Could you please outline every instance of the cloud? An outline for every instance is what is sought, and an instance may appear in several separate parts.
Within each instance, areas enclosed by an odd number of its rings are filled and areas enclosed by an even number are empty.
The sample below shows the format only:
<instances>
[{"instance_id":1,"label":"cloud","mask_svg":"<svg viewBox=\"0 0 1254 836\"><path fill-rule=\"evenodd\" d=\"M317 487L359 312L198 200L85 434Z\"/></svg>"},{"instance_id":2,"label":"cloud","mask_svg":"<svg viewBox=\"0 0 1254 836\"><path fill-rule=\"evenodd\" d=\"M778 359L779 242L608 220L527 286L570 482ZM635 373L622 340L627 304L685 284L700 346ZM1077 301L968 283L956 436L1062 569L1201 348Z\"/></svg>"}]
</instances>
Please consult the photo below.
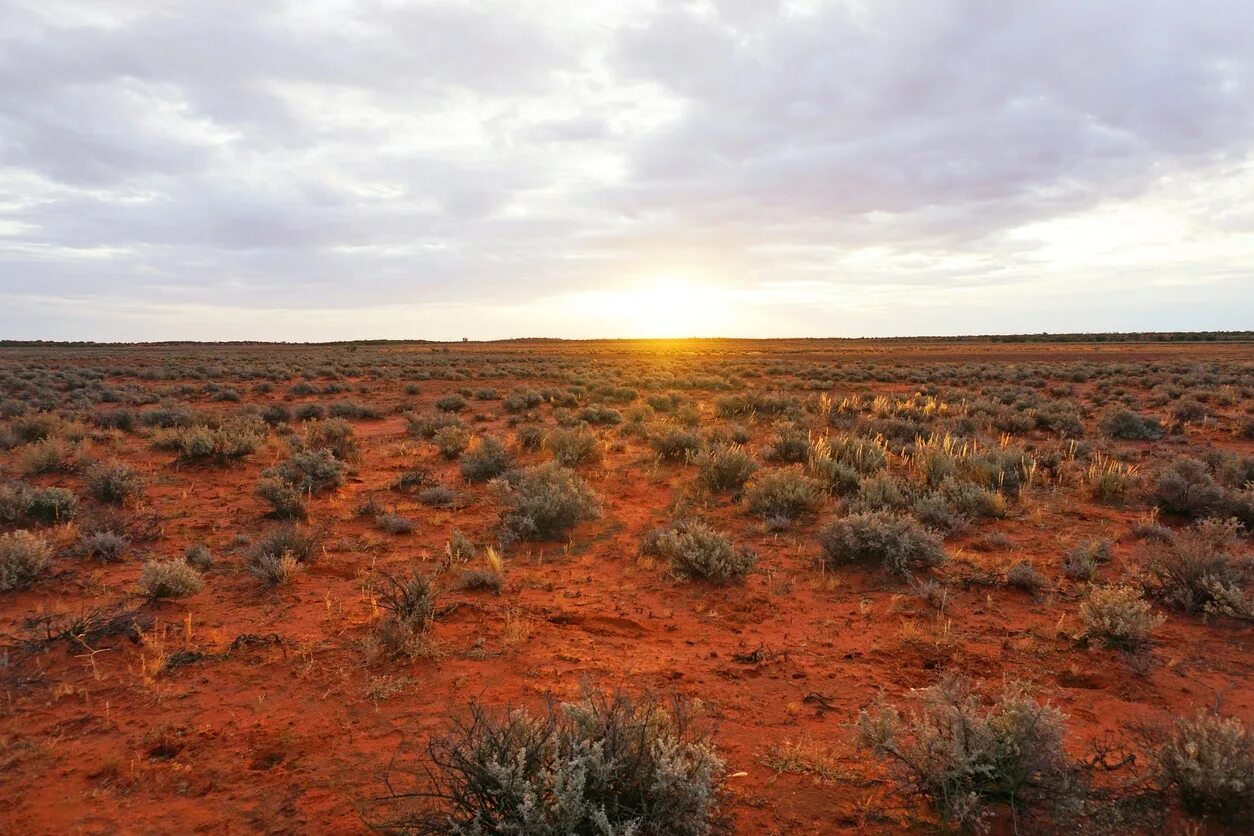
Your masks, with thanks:
<instances>
[{"instance_id":1,"label":"cloud","mask_svg":"<svg viewBox=\"0 0 1254 836\"><path fill-rule=\"evenodd\" d=\"M376 335L432 337L631 333L633 322L591 322L582 299L613 298L664 278L723 289L718 327L758 335L1053 330L1081 327L1058 298L1069 293L1107 310L1133 288L1139 296L1129 314L1085 327L1249 327L1254 309L1251 149L1254 145L1254 8L1228 3L777 2L348 2L0 2L0 299L0 327L8 336L159 338L194 333L264 338L280 322L288 339ZM1183 303L1180 282L1206 288L1205 297Z\"/></svg>"}]
</instances>

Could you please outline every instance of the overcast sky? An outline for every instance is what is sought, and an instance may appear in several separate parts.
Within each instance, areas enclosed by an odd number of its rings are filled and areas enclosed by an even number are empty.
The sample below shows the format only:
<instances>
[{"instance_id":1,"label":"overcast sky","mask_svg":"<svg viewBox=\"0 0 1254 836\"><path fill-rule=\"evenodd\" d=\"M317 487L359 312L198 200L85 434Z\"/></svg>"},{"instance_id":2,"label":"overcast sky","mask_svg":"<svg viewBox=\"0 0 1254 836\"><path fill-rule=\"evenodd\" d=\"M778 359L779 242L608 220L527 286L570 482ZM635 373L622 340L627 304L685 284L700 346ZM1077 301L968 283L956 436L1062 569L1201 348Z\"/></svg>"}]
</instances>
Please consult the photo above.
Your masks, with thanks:
<instances>
[{"instance_id":1,"label":"overcast sky","mask_svg":"<svg viewBox=\"0 0 1254 836\"><path fill-rule=\"evenodd\" d=\"M707 2L435 2L0 0L0 337L65 339L289 339L681 335L836 336L1254 328L1254 2L1212 2L952 2L711 0Z\"/></svg>"}]
</instances>

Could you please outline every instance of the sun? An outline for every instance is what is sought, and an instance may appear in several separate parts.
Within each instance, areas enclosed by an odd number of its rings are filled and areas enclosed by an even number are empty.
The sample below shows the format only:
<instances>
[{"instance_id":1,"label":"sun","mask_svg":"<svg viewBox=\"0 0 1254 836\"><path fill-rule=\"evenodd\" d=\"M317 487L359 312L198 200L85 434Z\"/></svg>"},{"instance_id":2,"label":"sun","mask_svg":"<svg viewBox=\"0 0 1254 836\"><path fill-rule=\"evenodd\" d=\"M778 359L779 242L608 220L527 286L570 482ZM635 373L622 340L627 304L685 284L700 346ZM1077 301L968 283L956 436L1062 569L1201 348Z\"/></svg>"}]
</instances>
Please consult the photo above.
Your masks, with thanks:
<instances>
[{"instance_id":1,"label":"sun","mask_svg":"<svg viewBox=\"0 0 1254 836\"><path fill-rule=\"evenodd\" d=\"M724 336L735 331L735 308L727 291L712 284L700 283L677 276L661 275L628 286L621 289L582 294L582 306L593 308L606 321L608 333L630 338L671 338Z\"/></svg>"}]
</instances>

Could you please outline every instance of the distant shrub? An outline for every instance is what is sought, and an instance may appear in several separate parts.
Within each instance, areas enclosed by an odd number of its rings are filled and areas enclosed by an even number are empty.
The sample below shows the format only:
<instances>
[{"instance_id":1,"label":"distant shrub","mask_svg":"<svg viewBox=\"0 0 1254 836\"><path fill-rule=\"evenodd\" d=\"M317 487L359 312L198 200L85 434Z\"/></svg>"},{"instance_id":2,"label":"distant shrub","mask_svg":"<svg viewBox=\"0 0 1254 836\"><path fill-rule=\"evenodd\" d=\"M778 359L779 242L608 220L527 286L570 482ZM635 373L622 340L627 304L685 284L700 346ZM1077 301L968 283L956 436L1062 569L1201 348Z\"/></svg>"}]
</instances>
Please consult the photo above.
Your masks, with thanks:
<instances>
[{"instance_id":1,"label":"distant shrub","mask_svg":"<svg viewBox=\"0 0 1254 836\"><path fill-rule=\"evenodd\" d=\"M869 438L853 435L826 438L829 457L853 469L861 475L873 474L887 465L887 450L882 440L877 438Z\"/></svg>"},{"instance_id":2,"label":"distant shrub","mask_svg":"<svg viewBox=\"0 0 1254 836\"><path fill-rule=\"evenodd\" d=\"M724 830L720 811L723 765L708 738L696 736L680 704L665 705L652 698L634 699L622 693L607 695L586 691L582 702L555 705L552 701L538 717L518 708L495 716L477 705L444 736L431 740L428 750L434 784L425 807L387 823L388 828L413 833L639 834L643 836L703 836Z\"/></svg>"},{"instance_id":3,"label":"distant shrub","mask_svg":"<svg viewBox=\"0 0 1254 836\"><path fill-rule=\"evenodd\" d=\"M852 513L880 511L899 511L907 508L914 502L913 487L900 477L885 472L869 476L861 481L856 497L847 503L847 510Z\"/></svg>"},{"instance_id":4,"label":"distant shrub","mask_svg":"<svg viewBox=\"0 0 1254 836\"><path fill-rule=\"evenodd\" d=\"M963 462L962 466L970 480L986 488L998 491L1007 496L1017 496L1023 488L1030 484L1036 469L1036 462L1023 448L1006 446L981 450L968 456Z\"/></svg>"},{"instance_id":5,"label":"distant shrub","mask_svg":"<svg viewBox=\"0 0 1254 836\"><path fill-rule=\"evenodd\" d=\"M1153 550L1146 561L1146 567L1153 581L1156 593L1166 605L1193 612L1204 611L1209 613L1254 619L1254 602L1248 600L1245 590L1254 577L1254 557L1238 552L1242 545L1241 528L1237 520L1206 519L1196 523Z\"/></svg>"},{"instance_id":6,"label":"distant shrub","mask_svg":"<svg viewBox=\"0 0 1254 836\"><path fill-rule=\"evenodd\" d=\"M537 391L533 389L515 389L505 398L503 405L506 411L513 413L522 412L536 407L543 403L543 396Z\"/></svg>"},{"instance_id":7,"label":"distant shrub","mask_svg":"<svg viewBox=\"0 0 1254 836\"><path fill-rule=\"evenodd\" d=\"M502 519L506 534L512 538L527 540L545 539L560 536L580 522L600 516L599 498L576 473L555 463L548 463L512 472L507 480L494 481L495 490L503 508Z\"/></svg>"},{"instance_id":8,"label":"distant shrub","mask_svg":"<svg viewBox=\"0 0 1254 836\"><path fill-rule=\"evenodd\" d=\"M432 440L441 456L447 460L454 460L463 453L469 445L471 437L469 431L460 427L450 426L439 429L434 435Z\"/></svg>"},{"instance_id":9,"label":"distant shrub","mask_svg":"<svg viewBox=\"0 0 1254 836\"><path fill-rule=\"evenodd\" d=\"M129 540L122 534L111 531L98 531L83 536L80 541L80 549L87 556L102 562L117 562L121 560L129 546Z\"/></svg>"},{"instance_id":10,"label":"distant shrub","mask_svg":"<svg viewBox=\"0 0 1254 836\"><path fill-rule=\"evenodd\" d=\"M271 426L286 423L292 420L292 412L285 404L268 404L261 412L261 418L266 424Z\"/></svg>"},{"instance_id":11,"label":"distant shrub","mask_svg":"<svg viewBox=\"0 0 1254 836\"><path fill-rule=\"evenodd\" d=\"M1203 712L1180 719L1172 737L1153 754L1160 782L1167 788L1174 788L1179 794L1185 809L1193 813L1213 813L1232 820L1246 820L1254 811L1254 737L1238 718Z\"/></svg>"},{"instance_id":12,"label":"distant shrub","mask_svg":"<svg viewBox=\"0 0 1254 836\"><path fill-rule=\"evenodd\" d=\"M51 561L52 555L52 547L46 540L28 531L20 530L0 535L0 591L9 591L29 588L46 569Z\"/></svg>"},{"instance_id":13,"label":"distant shrub","mask_svg":"<svg viewBox=\"0 0 1254 836\"><path fill-rule=\"evenodd\" d=\"M379 409L374 406L350 400L351 401L340 401L330 404L328 412L331 417L335 418L365 420L376 420L383 417Z\"/></svg>"},{"instance_id":14,"label":"distant shrub","mask_svg":"<svg viewBox=\"0 0 1254 836\"><path fill-rule=\"evenodd\" d=\"M12 524L30 522L47 524L67 521L73 518L77 512L78 500L74 493L67 489L55 487L42 488L15 482L0 486L0 523Z\"/></svg>"},{"instance_id":15,"label":"distant shrub","mask_svg":"<svg viewBox=\"0 0 1254 836\"><path fill-rule=\"evenodd\" d=\"M1163 619L1153 614L1149 604L1138 589L1126 586L1107 586L1103 587L1093 587L1079 611L1080 622L1085 626L1085 635L1092 640L1097 640L1110 647L1134 650L1148 643L1153 632Z\"/></svg>"},{"instance_id":16,"label":"distant shrub","mask_svg":"<svg viewBox=\"0 0 1254 836\"><path fill-rule=\"evenodd\" d=\"M95 422L100 428L119 430L125 432L133 432L138 425L138 416L134 410L125 408L98 411L94 417Z\"/></svg>"},{"instance_id":17,"label":"distant shrub","mask_svg":"<svg viewBox=\"0 0 1254 836\"><path fill-rule=\"evenodd\" d=\"M145 564L140 579L140 590L146 596L153 599L185 598L198 593L203 587L204 581L199 572L183 560L176 559L167 561L151 561Z\"/></svg>"},{"instance_id":18,"label":"distant shrub","mask_svg":"<svg viewBox=\"0 0 1254 836\"><path fill-rule=\"evenodd\" d=\"M857 723L857 742L888 762L901 789L927 797L945 822L978 830L990 813L989 804L1000 803L1027 809L1056 803L1073 791L1077 771L1064 752L1065 716L1054 707L1034 701L1020 685L1009 685L996 703L986 709L965 681L949 677L921 692L920 710L905 717L894 707L880 702L873 710L860 712Z\"/></svg>"},{"instance_id":19,"label":"distant shrub","mask_svg":"<svg viewBox=\"0 0 1254 836\"><path fill-rule=\"evenodd\" d=\"M1163 430L1160 424L1156 419L1149 417L1143 417L1128 409L1117 409L1106 415L1100 423L1101 430L1107 435L1114 439L1135 441L1144 440L1153 440L1159 438L1163 435Z\"/></svg>"},{"instance_id":20,"label":"distant shrub","mask_svg":"<svg viewBox=\"0 0 1254 836\"><path fill-rule=\"evenodd\" d=\"M686 521L668 529L654 530L642 545L642 552L660 556L669 561L676 574L685 577L702 579L721 584L739 580L749 573L758 560L756 554L748 547L735 547L729 538L700 521Z\"/></svg>"},{"instance_id":21,"label":"distant shrub","mask_svg":"<svg viewBox=\"0 0 1254 836\"><path fill-rule=\"evenodd\" d=\"M863 565L877 564L886 571L904 577L909 577L914 571L938 566L945 562L946 557L941 539L936 533L909 517L897 516L887 512L870 512L857 514L833 521L819 532L818 539L827 562L833 568L851 564Z\"/></svg>"},{"instance_id":22,"label":"distant shrub","mask_svg":"<svg viewBox=\"0 0 1254 836\"><path fill-rule=\"evenodd\" d=\"M468 408L468 401L462 396L458 394L449 394L436 399L434 403L435 408L442 412L461 412Z\"/></svg>"},{"instance_id":23,"label":"distant shrub","mask_svg":"<svg viewBox=\"0 0 1254 836\"><path fill-rule=\"evenodd\" d=\"M343 462L356 461L359 452L353 427L347 421L336 418L306 422L296 447L296 451L309 451L328 450L338 459Z\"/></svg>"},{"instance_id":24,"label":"distant shrub","mask_svg":"<svg viewBox=\"0 0 1254 836\"><path fill-rule=\"evenodd\" d=\"M242 458L254 452L265 442L267 432L264 422L255 418L239 418L215 428L201 425L168 429L156 439L158 446L177 450L181 459L189 461L197 461L211 459L226 461Z\"/></svg>"},{"instance_id":25,"label":"distant shrub","mask_svg":"<svg viewBox=\"0 0 1254 836\"><path fill-rule=\"evenodd\" d=\"M823 503L825 496L823 484L805 475L800 469L793 468L770 469L753 478L746 491L746 502L750 512L764 517L791 520L816 513Z\"/></svg>"},{"instance_id":26,"label":"distant shrub","mask_svg":"<svg viewBox=\"0 0 1254 836\"><path fill-rule=\"evenodd\" d=\"M96 463L89 468L85 475L85 482L88 492L100 502L118 504L137 493L143 487L143 479L135 469L123 463L114 461Z\"/></svg>"},{"instance_id":27,"label":"distant shrub","mask_svg":"<svg viewBox=\"0 0 1254 836\"><path fill-rule=\"evenodd\" d=\"M666 428L650 437L651 445L660 458L669 461L681 461L690 459L696 456L701 448L701 436L693 430L678 428Z\"/></svg>"},{"instance_id":28,"label":"distant shrub","mask_svg":"<svg viewBox=\"0 0 1254 836\"><path fill-rule=\"evenodd\" d=\"M594 463L601 460L602 446L597 434L583 427L553 429L544 438L544 446L553 456L555 461L566 467L573 467L582 463Z\"/></svg>"},{"instance_id":29,"label":"distant shrub","mask_svg":"<svg viewBox=\"0 0 1254 836\"><path fill-rule=\"evenodd\" d=\"M318 448L295 453L283 462L263 472L264 476L284 482L302 494L313 494L337 488L344 483L347 465L336 457L330 449Z\"/></svg>"},{"instance_id":30,"label":"distant shrub","mask_svg":"<svg viewBox=\"0 0 1254 836\"><path fill-rule=\"evenodd\" d=\"M623 417L619 410L602 406L589 406L580 411L579 416L581 420L589 424L608 426L615 426L623 423Z\"/></svg>"},{"instance_id":31,"label":"distant shrub","mask_svg":"<svg viewBox=\"0 0 1254 836\"><path fill-rule=\"evenodd\" d=\"M708 448L697 455L693 461L699 468L697 482L710 491L740 490L758 469L758 465L746 451L738 445L719 445Z\"/></svg>"}]
</instances>

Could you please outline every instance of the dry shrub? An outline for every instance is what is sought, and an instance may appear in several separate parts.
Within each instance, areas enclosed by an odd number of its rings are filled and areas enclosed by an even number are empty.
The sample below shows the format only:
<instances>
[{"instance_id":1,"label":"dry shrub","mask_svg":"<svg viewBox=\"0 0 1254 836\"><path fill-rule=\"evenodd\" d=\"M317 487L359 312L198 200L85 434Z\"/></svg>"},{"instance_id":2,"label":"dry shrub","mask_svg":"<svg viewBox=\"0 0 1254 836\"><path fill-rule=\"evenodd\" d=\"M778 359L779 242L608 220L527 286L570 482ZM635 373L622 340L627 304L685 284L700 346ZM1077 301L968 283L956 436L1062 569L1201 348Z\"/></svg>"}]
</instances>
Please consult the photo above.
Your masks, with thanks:
<instances>
[{"instance_id":1,"label":"dry shrub","mask_svg":"<svg viewBox=\"0 0 1254 836\"><path fill-rule=\"evenodd\" d=\"M1205 519L1154 548L1146 562L1158 597L1169 606L1193 612L1204 612L1243 618L1254 618L1254 602L1249 601L1245 590L1254 575L1254 558L1238 551L1242 546L1241 527L1237 520Z\"/></svg>"},{"instance_id":2,"label":"dry shrub","mask_svg":"<svg viewBox=\"0 0 1254 836\"><path fill-rule=\"evenodd\" d=\"M373 587L376 602L387 614L377 627L376 634L381 645L390 655L407 655L413 657L430 655L430 644L426 637L435 616L436 589L425 575L415 573L407 577L399 578L385 572L378 572Z\"/></svg>"},{"instance_id":3,"label":"dry shrub","mask_svg":"<svg viewBox=\"0 0 1254 836\"><path fill-rule=\"evenodd\" d=\"M702 579L721 584L739 580L749 573L758 560L756 554L747 547L735 547L729 538L700 521L684 521L672 528L652 531L641 546L644 553L658 555L669 561L676 574L685 577Z\"/></svg>"},{"instance_id":4,"label":"dry shrub","mask_svg":"<svg viewBox=\"0 0 1254 836\"><path fill-rule=\"evenodd\" d=\"M558 463L566 467L572 467L584 463L596 463L602 459L602 447L599 437L592 431L584 427L554 429L545 435L543 444Z\"/></svg>"},{"instance_id":5,"label":"dry shrub","mask_svg":"<svg viewBox=\"0 0 1254 836\"><path fill-rule=\"evenodd\" d=\"M861 711L857 723L857 742L888 762L900 787L927 798L945 822L979 829L991 813L990 803L1005 803L1017 812L1059 803L1073 794L1077 772L1063 750L1065 716L1054 707L1034 701L1021 685L1009 685L996 703L986 708L964 680L948 677L935 686L920 691L920 708L906 716L881 700L871 711Z\"/></svg>"},{"instance_id":6,"label":"dry shrub","mask_svg":"<svg viewBox=\"0 0 1254 836\"><path fill-rule=\"evenodd\" d=\"M51 561L52 547L45 539L25 530L20 530L0 535L0 591L8 591L29 588L45 570Z\"/></svg>"},{"instance_id":7,"label":"dry shrub","mask_svg":"<svg viewBox=\"0 0 1254 836\"><path fill-rule=\"evenodd\" d=\"M89 468L85 476L85 482L88 492L100 502L118 504L123 502L129 497L137 493L143 487L143 479L135 469L123 462L98 462Z\"/></svg>"},{"instance_id":8,"label":"dry shrub","mask_svg":"<svg viewBox=\"0 0 1254 836\"><path fill-rule=\"evenodd\" d=\"M600 513L600 503L596 493L574 472L551 461L543 465L524 468L492 483L495 494L503 507L502 518L506 539L539 540L561 536L580 522L596 518Z\"/></svg>"},{"instance_id":9,"label":"dry shrub","mask_svg":"<svg viewBox=\"0 0 1254 836\"><path fill-rule=\"evenodd\" d=\"M1160 616L1154 615L1149 604L1144 598L1140 590L1127 586L1114 585L1093 587L1079 609L1079 617L1085 628L1085 635L1088 639L1101 641L1105 646L1133 650L1143 647L1150 642L1153 631L1165 620Z\"/></svg>"},{"instance_id":10,"label":"dry shrub","mask_svg":"<svg viewBox=\"0 0 1254 836\"><path fill-rule=\"evenodd\" d=\"M141 592L146 596L153 599L163 599L184 598L195 594L203 588L204 581L199 572L183 559L164 561L152 561L145 564L139 581Z\"/></svg>"},{"instance_id":11,"label":"dry shrub","mask_svg":"<svg viewBox=\"0 0 1254 836\"><path fill-rule=\"evenodd\" d=\"M557 705L551 700L539 715L518 708L495 714L474 703L468 717L456 719L450 732L428 743L429 764L418 776L422 788L411 794L391 796L392 812L384 827L409 833L637 834L641 836L701 836L728 831L720 812L723 765L708 737L695 732L680 704L665 704L653 698L634 698L620 692L608 695L587 691L580 702Z\"/></svg>"},{"instance_id":12,"label":"dry shrub","mask_svg":"<svg viewBox=\"0 0 1254 836\"><path fill-rule=\"evenodd\" d=\"M834 521L819 532L818 539L828 565L834 568L852 564L879 564L884 570L903 577L909 577L914 571L938 566L945 562L946 557L941 539L936 533L909 517L898 516L885 512L871 512L854 515Z\"/></svg>"},{"instance_id":13,"label":"dry shrub","mask_svg":"<svg viewBox=\"0 0 1254 836\"><path fill-rule=\"evenodd\" d=\"M1196 813L1214 813L1226 818L1250 820L1248 816L1254 813L1254 737L1239 719L1206 712L1199 713L1179 720L1173 736L1155 752L1155 761L1160 780L1165 787L1177 789L1186 810Z\"/></svg>"},{"instance_id":14,"label":"dry shrub","mask_svg":"<svg viewBox=\"0 0 1254 836\"><path fill-rule=\"evenodd\" d=\"M798 468L781 468L766 471L751 482L746 491L746 503L752 513L768 518L790 520L817 512L826 497L823 484L817 480L807 476Z\"/></svg>"},{"instance_id":15,"label":"dry shrub","mask_svg":"<svg viewBox=\"0 0 1254 836\"><path fill-rule=\"evenodd\" d=\"M718 445L705 450L696 456L694 460L699 469L697 480L700 485L710 491L739 490L749 480L758 469L758 465L748 453L740 445Z\"/></svg>"}]
</instances>

